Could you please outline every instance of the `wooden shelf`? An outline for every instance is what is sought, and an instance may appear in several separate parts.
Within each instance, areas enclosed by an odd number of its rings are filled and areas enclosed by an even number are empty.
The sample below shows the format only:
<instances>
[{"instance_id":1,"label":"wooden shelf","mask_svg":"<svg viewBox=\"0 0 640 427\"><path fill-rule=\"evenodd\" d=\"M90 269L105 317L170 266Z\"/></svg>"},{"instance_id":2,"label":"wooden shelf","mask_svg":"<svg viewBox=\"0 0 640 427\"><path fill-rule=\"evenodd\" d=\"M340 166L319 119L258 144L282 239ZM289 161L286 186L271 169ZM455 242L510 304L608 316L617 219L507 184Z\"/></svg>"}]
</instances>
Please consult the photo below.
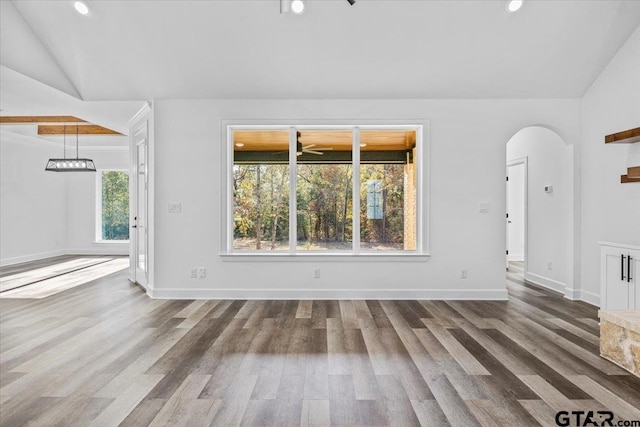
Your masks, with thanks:
<instances>
[{"instance_id":1,"label":"wooden shelf","mask_svg":"<svg viewBox=\"0 0 640 427\"><path fill-rule=\"evenodd\" d=\"M621 176L620 182L625 183L640 182L640 166L633 166L635 167L631 167L627 168L627 174Z\"/></svg>"},{"instance_id":2,"label":"wooden shelf","mask_svg":"<svg viewBox=\"0 0 640 427\"><path fill-rule=\"evenodd\" d=\"M640 177L638 178L631 178L627 176L629 175L621 175L620 182L623 183L627 183L640 182Z\"/></svg>"},{"instance_id":3,"label":"wooden shelf","mask_svg":"<svg viewBox=\"0 0 640 427\"><path fill-rule=\"evenodd\" d=\"M605 136L605 143L633 143L640 142L640 127L631 129Z\"/></svg>"}]
</instances>

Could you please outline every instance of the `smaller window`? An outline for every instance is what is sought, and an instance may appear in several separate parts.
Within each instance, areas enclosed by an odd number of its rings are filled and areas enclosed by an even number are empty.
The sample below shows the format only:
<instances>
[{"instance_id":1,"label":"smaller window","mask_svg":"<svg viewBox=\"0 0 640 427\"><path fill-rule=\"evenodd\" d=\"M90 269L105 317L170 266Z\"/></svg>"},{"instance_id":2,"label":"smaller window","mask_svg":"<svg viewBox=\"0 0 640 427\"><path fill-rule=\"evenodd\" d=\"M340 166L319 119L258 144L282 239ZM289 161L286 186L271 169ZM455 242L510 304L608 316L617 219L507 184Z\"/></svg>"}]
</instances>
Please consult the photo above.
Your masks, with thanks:
<instances>
[{"instance_id":1,"label":"smaller window","mask_svg":"<svg viewBox=\"0 0 640 427\"><path fill-rule=\"evenodd\" d=\"M115 170L104 170L99 172L98 176L97 195L97 237L99 241L129 241L129 177L127 172Z\"/></svg>"}]
</instances>

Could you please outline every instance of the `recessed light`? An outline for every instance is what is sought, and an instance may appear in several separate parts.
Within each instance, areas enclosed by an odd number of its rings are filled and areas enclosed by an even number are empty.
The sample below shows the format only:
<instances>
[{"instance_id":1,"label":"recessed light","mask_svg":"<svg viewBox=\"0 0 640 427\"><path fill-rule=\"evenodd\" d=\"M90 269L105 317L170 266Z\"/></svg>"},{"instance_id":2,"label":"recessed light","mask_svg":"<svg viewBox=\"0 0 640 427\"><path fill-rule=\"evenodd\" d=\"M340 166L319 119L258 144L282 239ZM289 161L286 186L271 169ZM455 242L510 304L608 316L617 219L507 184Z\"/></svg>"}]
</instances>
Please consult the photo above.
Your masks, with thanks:
<instances>
[{"instance_id":1,"label":"recessed light","mask_svg":"<svg viewBox=\"0 0 640 427\"><path fill-rule=\"evenodd\" d=\"M365 143L360 143L360 147L365 147L368 145Z\"/></svg>"},{"instance_id":2,"label":"recessed light","mask_svg":"<svg viewBox=\"0 0 640 427\"><path fill-rule=\"evenodd\" d=\"M235 143L235 146L238 147L242 147L246 144L242 143Z\"/></svg>"},{"instance_id":3,"label":"recessed light","mask_svg":"<svg viewBox=\"0 0 640 427\"><path fill-rule=\"evenodd\" d=\"M301 0L293 0L291 4L291 11L295 14L301 14L304 10L305 6L303 1Z\"/></svg>"},{"instance_id":4,"label":"recessed light","mask_svg":"<svg viewBox=\"0 0 640 427\"><path fill-rule=\"evenodd\" d=\"M74 9L75 7L76 11L82 15L86 15L89 13L89 9L87 5L84 2L80 1L76 1L74 4Z\"/></svg>"},{"instance_id":5,"label":"recessed light","mask_svg":"<svg viewBox=\"0 0 640 427\"><path fill-rule=\"evenodd\" d=\"M523 0L509 0L507 4L507 10L510 12L515 12L519 10L522 6L523 4Z\"/></svg>"}]
</instances>

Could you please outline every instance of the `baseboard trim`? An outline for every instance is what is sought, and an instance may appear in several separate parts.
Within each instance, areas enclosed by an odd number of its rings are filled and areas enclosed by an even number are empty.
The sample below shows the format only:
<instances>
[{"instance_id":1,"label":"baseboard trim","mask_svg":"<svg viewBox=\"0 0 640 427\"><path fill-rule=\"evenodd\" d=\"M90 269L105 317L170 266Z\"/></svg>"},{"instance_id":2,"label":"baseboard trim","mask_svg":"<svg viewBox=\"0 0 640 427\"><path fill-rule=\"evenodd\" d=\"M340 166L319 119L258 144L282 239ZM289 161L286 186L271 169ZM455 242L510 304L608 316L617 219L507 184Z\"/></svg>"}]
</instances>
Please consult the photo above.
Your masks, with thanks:
<instances>
[{"instance_id":1,"label":"baseboard trim","mask_svg":"<svg viewBox=\"0 0 640 427\"><path fill-rule=\"evenodd\" d=\"M150 297L156 299L221 299L264 300L279 299L302 300L308 299L323 300L336 300L345 299L354 300L371 299L394 300L398 299L429 300L508 300L508 294L506 289L470 290L434 290L412 289L366 289L362 290L354 289L220 289L157 289L146 289Z\"/></svg>"},{"instance_id":2,"label":"baseboard trim","mask_svg":"<svg viewBox=\"0 0 640 427\"><path fill-rule=\"evenodd\" d=\"M518 262L524 262L524 254L510 254L508 255L508 259L509 261Z\"/></svg>"},{"instance_id":3,"label":"baseboard trim","mask_svg":"<svg viewBox=\"0 0 640 427\"><path fill-rule=\"evenodd\" d=\"M574 301L581 301L599 307L600 305L600 296L596 294L591 292L578 289L567 288L565 294L565 298Z\"/></svg>"},{"instance_id":4,"label":"baseboard trim","mask_svg":"<svg viewBox=\"0 0 640 427\"><path fill-rule=\"evenodd\" d=\"M567 290L567 285L558 281L542 276L532 273L525 272L524 277L525 281L528 281L540 286L565 294L566 288Z\"/></svg>"},{"instance_id":5,"label":"baseboard trim","mask_svg":"<svg viewBox=\"0 0 640 427\"><path fill-rule=\"evenodd\" d=\"M92 248L90 249L79 249L59 250L39 253L30 255L8 258L0 260L0 267L3 267L28 262L41 260L54 257L68 255L111 255L115 256L124 255L129 255L129 249L121 250L117 248Z\"/></svg>"},{"instance_id":6,"label":"baseboard trim","mask_svg":"<svg viewBox=\"0 0 640 427\"><path fill-rule=\"evenodd\" d=\"M4 267L5 266L13 265L28 262L65 255L67 254L67 250L57 250L53 251L50 251L34 254L16 257L13 257L0 260L0 266Z\"/></svg>"},{"instance_id":7,"label":"baseboard trim","mask_svg":"<svg viewBox=\"0 0 640 427\"><path fill-rule=\"evenodd\" d=\"M122 248L107 247L103 248L95 248L73 249L65 250L65 254L70 255L129 255L129 248Z\"/></svg>"}]
</instances>

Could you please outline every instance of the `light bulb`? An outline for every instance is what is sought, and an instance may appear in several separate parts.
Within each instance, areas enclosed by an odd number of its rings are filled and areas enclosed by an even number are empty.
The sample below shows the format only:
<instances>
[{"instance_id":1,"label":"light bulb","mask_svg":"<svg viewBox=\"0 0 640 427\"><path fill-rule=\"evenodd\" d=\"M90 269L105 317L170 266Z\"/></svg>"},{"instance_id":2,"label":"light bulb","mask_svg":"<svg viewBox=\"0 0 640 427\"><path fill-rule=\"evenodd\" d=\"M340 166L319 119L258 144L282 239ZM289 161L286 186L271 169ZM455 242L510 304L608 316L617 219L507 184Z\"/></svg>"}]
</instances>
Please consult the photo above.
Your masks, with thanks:
<instances>
[{"instance_id":1,"label":"light bulb","mask_svg":"<svg viewBox=\"0 0 640 427\"><path fill-rule=\"evenodd\" d=\"M89 9L87 5L84 2L80 1L76 1L74 4L74 9L75 7L76 11L82 15L86 15L89 13Z\"/></svg>"},{"instance_id":2,"label":"light bulb","mask_svg":"<svg viewBox=\"0 0 640 427\"><path fill-rule=\"evenodd\" d=\"M302 0L293 0L291 4L291 9L294 14L301 14L304 10L305 5L304 4Z\"/></svg>"},{"instance_id":3,"label":"light bulb","mask_svg":"<svg viewBox=\"0 0 640 427\"><path fill-rule=\"evenodd\" d=\"M515 12L521 8L523 4L523 0L510 0L507 5L507 10L510 12Z\"/></svg>"}]
</instances>

